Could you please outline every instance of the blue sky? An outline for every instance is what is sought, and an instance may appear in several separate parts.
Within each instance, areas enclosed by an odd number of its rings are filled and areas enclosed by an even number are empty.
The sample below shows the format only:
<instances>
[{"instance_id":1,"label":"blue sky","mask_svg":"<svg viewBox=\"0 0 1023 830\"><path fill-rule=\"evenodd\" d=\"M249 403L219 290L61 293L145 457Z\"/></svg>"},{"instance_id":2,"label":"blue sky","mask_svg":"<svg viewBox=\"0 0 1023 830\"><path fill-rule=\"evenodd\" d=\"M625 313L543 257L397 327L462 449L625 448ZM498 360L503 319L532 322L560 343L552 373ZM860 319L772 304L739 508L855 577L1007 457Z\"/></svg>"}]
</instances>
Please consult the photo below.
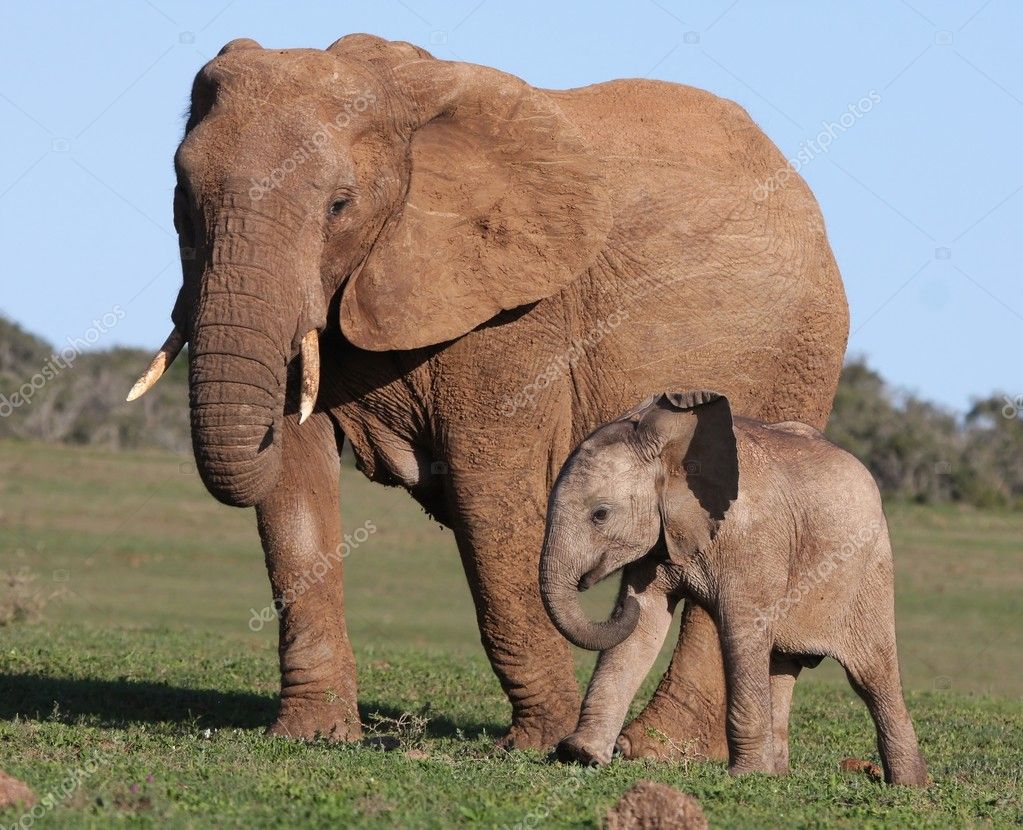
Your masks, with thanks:
<instances>
[{"instance_id":1,"label":"blue sky","mask_svg":"<svg viewBox=\"0 0 1023 830\"><path fill-rule=\"evenodd\" d=\"M129 0L118 2L35 2L4 3L0 55L0 119L5 148L0 157L0 233L5 254L0 309L55 344L84 334L96 319L118 306L125 315L96 345L158 346L169 330L169 313L180 279L171 215L172 159L193 75L227 40L247 35L270 47L324 47L344 33L363 31L423 45L439 57L494 65L544 87L573 87L613 78L646 76L700 86L740 102L789 158L866 95L878 100L801 168L823 207L833 247L843 272L852 311L851 353L864 354L893 384L962 410L974 396L997 389L1022 395L1023 287L1020 246L1023 223L1023 60L1019 42L1023 5L1013 0L810 2L632 0L628 2L535 2L531 0L354 0L350 2L297 2Z\"/></svg>"}]
</instances>

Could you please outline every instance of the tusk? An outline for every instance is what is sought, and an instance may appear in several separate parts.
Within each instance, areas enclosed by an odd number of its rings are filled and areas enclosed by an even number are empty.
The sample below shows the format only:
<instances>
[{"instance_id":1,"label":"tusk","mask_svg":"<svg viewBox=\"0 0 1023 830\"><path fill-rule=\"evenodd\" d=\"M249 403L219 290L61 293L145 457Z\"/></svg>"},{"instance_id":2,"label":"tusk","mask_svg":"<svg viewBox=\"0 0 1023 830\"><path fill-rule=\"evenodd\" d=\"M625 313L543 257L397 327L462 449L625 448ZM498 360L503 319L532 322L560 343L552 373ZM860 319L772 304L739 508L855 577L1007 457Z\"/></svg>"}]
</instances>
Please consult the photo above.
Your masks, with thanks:
<instances>
[{"instance_id":1,"label":"tusk","mask_svg":"<svg viewBox=\"0 0 1023 830\"><path fill-rule=\"evenodd\" d=\"M303 338L300 349L301 365L301 391L299 424L303 424L312 412L318 396L320 365L318 342L318 331L314 327Z\"/></svg>"},{"instance_id":2,"label":"tusk","mask_svg":"<svg viewBox=\"0 0 1023 830\"><path fill-rule=\"evenodd\" d=\"M140 397L152 388L179 354L186 341L184 334L176 327L175 327L146 370L133 386L125 399L130 402Z\"/></svg>"}]
</instances>

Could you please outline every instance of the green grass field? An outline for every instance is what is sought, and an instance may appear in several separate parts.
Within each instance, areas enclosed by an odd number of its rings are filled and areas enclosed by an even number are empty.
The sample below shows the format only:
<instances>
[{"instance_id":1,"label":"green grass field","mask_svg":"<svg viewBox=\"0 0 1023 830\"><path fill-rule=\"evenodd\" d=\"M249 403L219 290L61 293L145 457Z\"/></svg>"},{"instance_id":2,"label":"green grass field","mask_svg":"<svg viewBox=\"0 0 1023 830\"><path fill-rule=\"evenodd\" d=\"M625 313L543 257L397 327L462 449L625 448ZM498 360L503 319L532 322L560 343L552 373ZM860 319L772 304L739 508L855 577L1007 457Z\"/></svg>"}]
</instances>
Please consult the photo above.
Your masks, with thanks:
<instances>
[{"instance_id":1,"label":"green grass field","mask_svg":"<svg viewBox=\"0 0 1023 830\"><path fill-rule=\"evenodd\" d=\"M269 591L251 512L221 507L206 494L188 460L151 453L123 454L31 444L0 443L0 568L6 576L0 607L0 768L28 782L41 798L53 792L53 806L34 819L41 826L419 826L598 827L605 810L638 778L666 781L699 798L714 827L1009 826L1023 821L1023 607L1023 515L894 505L889 511L896 551L900 645L908 698L935 783L924 792L887 787L837 769L845 756L877 760L870 718L833 663L802 674L793 707L791 776L730 779L722 764L665 765L620 761L598 771L561 766L533 753L502 753L492 747L506 723L508 708L480 648L473 611L450 533L431 523L405 494L367 483L354 469L343 471L343 516L349 529L371 520L380 529L346 561L349 620L360 668L360 699L365 721L382 740L362 745L297 744L261 736L276 709L276 653L273 627L250 631L251 612L268 604ZM579 682L588 676L593 656L578 654ZM0 825L13 825L24 813L13 808L0 813ZM595 613L609 604L609 588L591 599Z\"/></svg>"}]
</instances>

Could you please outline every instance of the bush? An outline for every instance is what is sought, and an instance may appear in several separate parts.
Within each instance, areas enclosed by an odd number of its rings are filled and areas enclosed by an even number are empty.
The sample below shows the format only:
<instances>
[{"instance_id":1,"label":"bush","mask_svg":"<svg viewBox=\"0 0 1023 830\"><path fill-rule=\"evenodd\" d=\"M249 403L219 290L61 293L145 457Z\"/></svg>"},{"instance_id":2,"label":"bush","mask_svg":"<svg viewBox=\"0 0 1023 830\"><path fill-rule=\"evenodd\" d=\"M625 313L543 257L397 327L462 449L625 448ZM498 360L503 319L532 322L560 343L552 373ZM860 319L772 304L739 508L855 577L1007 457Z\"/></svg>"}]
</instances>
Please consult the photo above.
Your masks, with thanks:
<instances>
[{"instance_id":1,"label":"bush","mask_svg":"<svg viewBox=\"0 0 1023 830\"><path fill-rule=\"evenodd\" d=\"M1023 507L1023 435L1022 402L1000 392L974 402L965 418L914 396L893 391L862 358L854 358L844 366L827 435L866 463L886 496L927 503L962 501L982 507ZM124 395L152 356L140 350L116 348L78 355L72 368L60 371L33 394L31 400L0 420L0 436L120 448L150 447L186 453L191 447L187 408L187 357L184 353L157 386L136 403L125 404ZM53 347L0 315L0 394L10 395L49 362Z\"/></svg>"},{"instance_id":2,"label":"bush","mask_svg":"<svg viewBox=\"0 0 1023 830\"><path fill-rule=\"evenodd\" d=\"M975 401L964 419L935 404L891 390L881 377L860 358L850 360L843 370L831 420L826 431L829 438L850 451L868 466L886 496L927 503L958 501L982 507L1023 507L1023 419L1011 396L1000 393Z\"/></svg>"}]
</instances>

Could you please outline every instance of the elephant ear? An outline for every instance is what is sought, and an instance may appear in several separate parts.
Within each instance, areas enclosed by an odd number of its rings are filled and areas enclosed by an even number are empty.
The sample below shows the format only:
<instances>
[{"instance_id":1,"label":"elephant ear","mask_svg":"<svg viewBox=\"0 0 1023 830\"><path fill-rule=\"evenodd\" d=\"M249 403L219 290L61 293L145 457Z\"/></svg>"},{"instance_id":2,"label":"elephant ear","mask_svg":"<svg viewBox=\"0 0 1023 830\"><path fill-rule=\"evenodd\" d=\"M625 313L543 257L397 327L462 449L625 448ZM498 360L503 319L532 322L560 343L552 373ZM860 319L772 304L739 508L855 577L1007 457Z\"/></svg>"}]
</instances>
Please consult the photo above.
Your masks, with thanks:
<instances>
[{"instance_id":1,"label":"elephant ear","mask_svg":"<svg viewBox=\"0 0 1023 830\"><path fill-rule=\"evenodd\" d=\"M648 454L660 455L665 478L661 484L660 505L666 543L670 557L680 563L712 543L729 507L738 495L739 465L736 439L730 406L726 397L714 391L663 393L653 401L638 422L637 431Z\"/></svg>"},{"instance_id":2,"label":"elephant ear","mask_svg":"<svg viewBox=\"0 0 1023 830\"><path fill-rule=\"evenodd\" d=\"M616 418L614 422L631 422L637 425L642 420L643 416L647 415L656 404L662 393L651 395L641 402Z\"/></svg>"},{"instance_id":3,"label":"elephant ear","mask_svg":"<svg viewBox=\"0 0 1023 830\"><path fill-rule=\"evenodd\" d=\"M392 64L392 74L412 115L404 131L410 138L410 179L403 207L387 221L365 262L345 286L340 309L342 330L355 346L376 351L424 347L457 338L501 312L547 298L562 289L591 264L604 243L611 224L610 204L599 168L577 130L550 97L509 74L474 65L428 59Z\"/></svg>"}]
</instances>

